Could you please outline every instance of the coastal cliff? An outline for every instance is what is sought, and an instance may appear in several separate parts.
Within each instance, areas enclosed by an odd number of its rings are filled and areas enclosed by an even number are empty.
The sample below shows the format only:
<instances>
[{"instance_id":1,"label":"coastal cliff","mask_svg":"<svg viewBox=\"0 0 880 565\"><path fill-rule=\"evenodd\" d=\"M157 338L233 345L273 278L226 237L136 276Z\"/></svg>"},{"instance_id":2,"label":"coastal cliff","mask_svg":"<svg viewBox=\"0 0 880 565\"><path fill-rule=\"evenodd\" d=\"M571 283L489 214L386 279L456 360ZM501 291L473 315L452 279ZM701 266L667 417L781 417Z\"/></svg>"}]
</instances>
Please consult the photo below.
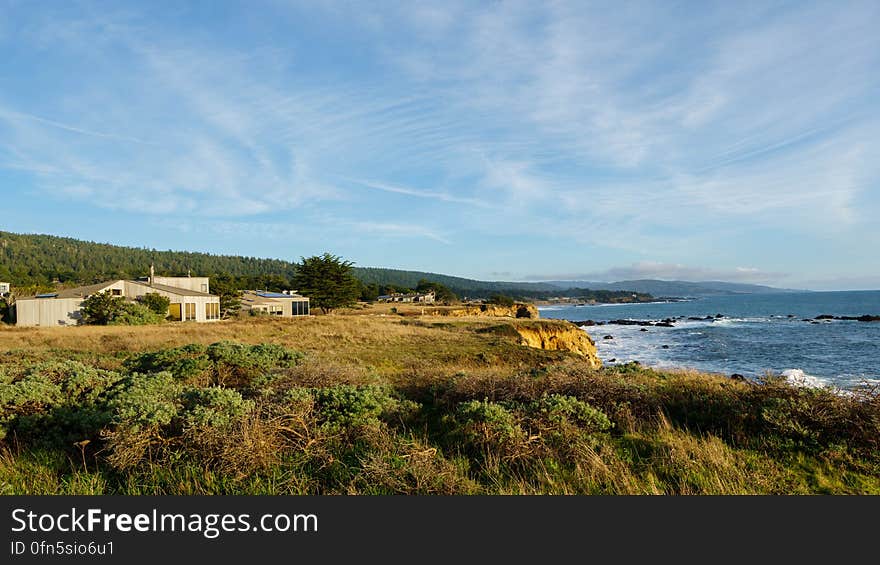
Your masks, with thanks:
<instances>
[{"instance_id":1,"label":"coastal cliff","mask_svg":"<svg viewBox=\"0 0 880 565\"><path fill-rule=\"evenodd\" d=\"M520 336L520 343L527 346L547 350L569 351L586 359L591 367L597 369L601 367L602 363L598 356L595 344L589 335L584 331L568 322L560 321L541 320L533 322L522 322L514 323L513 327Z\"/></svg>"},{"instance_id":2,"label":"coastal cliff","mask_svg":"<svg viewBox=\"0 0 880 565\"><path fill-rule=\"evenodd\" d=\"M533 304L517 303L509 306L491 304L469 305L459 307L444 309L424 309L424 314L431 315L438 315L456 317L467 317L471 316L486 317L506 317L532 319L539 319L539 311Z\"/></svg>"}]
</instances>

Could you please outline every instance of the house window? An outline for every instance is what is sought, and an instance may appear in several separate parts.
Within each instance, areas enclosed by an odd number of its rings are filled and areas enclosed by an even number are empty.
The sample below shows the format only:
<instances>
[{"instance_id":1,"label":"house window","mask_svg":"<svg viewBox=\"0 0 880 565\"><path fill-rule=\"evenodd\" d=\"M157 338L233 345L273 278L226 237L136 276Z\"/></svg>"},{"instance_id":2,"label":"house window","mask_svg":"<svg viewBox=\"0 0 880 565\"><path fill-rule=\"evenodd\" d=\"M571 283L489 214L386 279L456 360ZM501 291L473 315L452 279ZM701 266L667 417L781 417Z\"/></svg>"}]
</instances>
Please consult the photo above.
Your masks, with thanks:
<instances>
[{"instance_id":1,"label":"house window","mask_svg":"<svg viewBox=\"0 0 880 565\"><path fill-rule=\"evenodd\" d=\"M306 300L301 300L294 302L292 306L293 310L293 315L298 316L305 316L309 315L309 302Z\"/></svg>"},{"instance_id":2,"label":"house window","mask_svg":"<svg viewBox=\"0 0 880 565\"><path fill-rule=\"evenodd\" d=\"M195 303L185 303L186 317L187 320L195 320L196 316L196 307Z\"/></svg>"},{"instance_id":3,"label":"house window","mask_svg":"<svg viewBox=\"0 0 880 565\"><path fill-rule=\"evenodd\" d=\"M123 290L114 288L115 289L111 289L111 294L114 296L120 296L122 295L122 291Z\"/></svg>"},{"instance_id":4,"label":"house window","mask_svg":"<svg viewBox=\"0 0 880 565\"><path fill-rule=\"evenodd\" d=\"M219 309L219 303L206 303L206 318L209 320L216 320L220 318Z\"/></svg>"}]
</instances>

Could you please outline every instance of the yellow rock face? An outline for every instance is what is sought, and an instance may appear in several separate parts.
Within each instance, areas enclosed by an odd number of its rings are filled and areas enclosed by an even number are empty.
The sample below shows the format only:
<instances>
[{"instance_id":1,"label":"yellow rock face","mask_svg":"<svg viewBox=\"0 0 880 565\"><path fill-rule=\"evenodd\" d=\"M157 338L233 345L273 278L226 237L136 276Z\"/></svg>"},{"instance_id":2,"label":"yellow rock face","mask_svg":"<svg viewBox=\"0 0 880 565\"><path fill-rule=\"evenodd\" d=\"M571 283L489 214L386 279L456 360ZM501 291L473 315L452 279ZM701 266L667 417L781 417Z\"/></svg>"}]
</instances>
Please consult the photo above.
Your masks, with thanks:
<instances>
[{"instance_id":1,"label":"yellow rock face","mask_svg":"<svg viewBox=\"0 0 880 565\"><path fill-rule=\"evenodd\" d=\"M569 322L544 320L527 323L517 323L513 325L521 339L521 343L526 346L548 350L554 350L569 351L586 359L592 368L599 368L603 365L597 354L596 345L587 333Z\"/></svg>"},{"instance_id":2,"label":"yellow rock face","mask_svg":"<svg viewBox=\"0 0 880 565\"><path fill-rule=\"evenodd\" d=\"M458 308L443 310L437 310L433 312L426 308L425 314L442 315L454 317L485 316L492 317L505 317L535 319L539 319L539 313L536 307L531 304L518 303L511 306L505 306L488 304L482 305L465 306Z\"/></svg>"}]
</instances>

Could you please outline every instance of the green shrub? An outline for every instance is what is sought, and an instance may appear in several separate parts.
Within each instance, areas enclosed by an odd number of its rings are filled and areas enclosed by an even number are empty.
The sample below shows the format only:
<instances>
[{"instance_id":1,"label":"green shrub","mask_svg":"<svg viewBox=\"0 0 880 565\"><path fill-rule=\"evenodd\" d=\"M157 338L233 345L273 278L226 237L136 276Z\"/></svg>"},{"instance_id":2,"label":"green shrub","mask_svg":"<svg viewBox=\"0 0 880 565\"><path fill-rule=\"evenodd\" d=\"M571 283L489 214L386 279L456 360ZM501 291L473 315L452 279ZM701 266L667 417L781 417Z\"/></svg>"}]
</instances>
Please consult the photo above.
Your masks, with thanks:
<instances>
[{"instance_id":1,"label":"green shrub","mask_svg":"<svg viewBox=\"0 0 880 565\"><path fill-rule=\"evenodd\" d=\"M214 372L217 382L234 386L241 386L248 385L254 380L264 376L271 370L281 368L288 368L296 365L304 356L301 352L290 350L279 345L271 344L248 345L227 341L222 341L210 345L206 351L207 356L214 366Z\"/></svg>"},{"instance_id":2,"label":"green shrub","mask_svg":"<svg viewBox=\"0 0 880 565\"><path fill-rule=\"evenodd\" d=\"M525 433L514 414L502 405L485 399L481 401L473 400L459 403L455 410L455 417L458 422L458 430L467 440L480 444L485 444L493 442L506 442L521 439Z\"/></svg>"},{"instance_id":3,"label":"green shrub","mask_svg":"<svg viewBox=\"0 0 880 565\"><path fill-rule=\"evenodd\" d=\"M161 323L165 320L165 315L159 315L147 306L133 302L123 302L113 317L108 323L108 325L127 325L131 326L152 325Z\"/></svg>"},{"instance_id":4,"label":"green shrub","mask_svg":"<svg viewBox=\"0 0 880 565\"><path fill-rule=\"evenodd\" d=\"M218 366L222 366L251 369L267 369L293 366L303 358L303 354L275 344L266 344L250 345L226 341L222 341L210 345L207 349L207 357Z\"/></svg>"},{"instance_id":5,"label":"green shrub","mask_svg":"<svg viewBox=\"0 0 880 565\"><path fill-rule=\"evenodd\" d=\"M240 393L234 390L216 387L188 390L183 395L184 410L183 415L185 427L203 427L226 428L254 408L254 403L243 399Z\"/></svg>"},{"instance_id":6,"label":"green shrub","mask_svg":"<svg viewBox=\"0 0 880 565\"><path fill-rule=\"evenodd\" d=\"M110 401L109 405L114 414L113 421L118 425L133 430L148 427L164 426L170 424L182 409L180 396L184 387L169 371L154 374L133 374L128 377L125 388Z\"/></svg>"},{"instance_id":7,"label":"green shrub","mask_svg":"<svg viewBox=\"0 0 880 565\"><path fill-rule=\"evenodd\" d=\"M16 378L8 376L0 385L0 439L13 428L22 435L36 434L46 441L65 437L95 434L107 419L105 402L111 388L124 377L118 373L95 368L75 361L60 361L35 364L24 368L23 374Z\"/></svg>"},{"instance_id":8,"label":"green shrub","mask_svg":"<svg viewBox=\"0 0 880 565\"><path fill-rule=\"evenodd\" d=\"M485 302L488 304L500 305L501 306L510 307L514 306L515 302L514 298L506 295L500 294L494 294Z\"/></svg>"},{"instance_id":9,"label":"green shrub","mask_svg":"<svg viewBox=\"0 0 880 565\"><path fill-rule=\"evenodd\" d=\"M597 432L606 431L612 428L613 424L603 412L572 396L545 393L539 400L531 405L532 411L541 415L550 422L555 424L572 423L589 432Z\"/></svg>"},{"instance_id":10,"label":"green shrub","mask_svg":"<svg viewBox=\"0 0 880 565\"><path fill-rule=\"evenodd\" d=\"M212 382L232 386L253 385L255 380L264 379L255 384L263 386L272 380L266 376L275 369L292 367L305 357L302 353L274 344L249 345L227 341L222 341L206 346L194 344L137 355L126 360L123 364L127 370L141 373L165 371L169 371L178 379L205 384Z\"/></svg>"},{"instance_id":11,"label":"green shrub","mask_svg":"<svg viewBox=\"0 0 880 565\"><path fill-rule=\"evenodd\" d=\"M390 388L373 385L359 387L350 385L341 385L330 388L313 389L312 394L314 398L319 420L324 427L337 429L347 427L374 427L380 425L380 418L387 421L396 418L406 417L418 409L418 405L410 401L402 401L392 396Z\"/></svg>"},{"instance_id":12,"label":"green shrub","mask_svg":"<svg viewBox=\"0 0 880 565\"><path fill-rule=\"evenodd\" d=\"M107 325L111 323L119 313L125 303L125 299L120 296L113 296L108 290L91 295L81 303L81 310L83 317L83 322L87 324L100 325Z\"/></svg>"},{"instance_id":13,"label":"green shrub","mask_svg":"<svg viewBox=\"0 0 880 565\"><path fill-rule=\"evenodd\" d=\"M176 379L187 380L195 379L210 372L213 367L206 354L206 346L199 344L189 344L180 347L139 354L124 361L123 365L128 371L140 373L170 372Z\"/></svg>"},{"instance_id":14,"label":"green shrub","mask_svg":"<svg viewBox=\"0 0 880 565\"><path fill-rule=\"evenodd\" d=\"M139 303L146 307L163 319L165 319L168 315L170 304L170 299L157 293L147 293L137 299Z\"/></svg>"},{"instance_id":15,"label":"green shrub","mask_svg":"<svg viewBox=\"0 0 880 565\"><path fill-rule=\"evenodd\" d=\"M4 413L16 407L22 407L29 406L32 410L39 411L60 404L64 398L61 387L50 375L39 373L32 373L15 382L0 384L0 404Z\"/></svg>"},{"instance_id":16,"label":"green shrub","mask_svg":"<svg viewBox=\"0 0 880 565\"><path fill-rule=\"evenodd\" d=\"M281 403L284 405L288 405L297 409L308 408L314 406L314 395L312 389L300 387L292 387L284 391L281 398Z\"/></svg>"},{"instance_id":17,"label":"green shrub","mask_svg":"<svg viewBox=\"0 0 880 565\"><path fill-rule=\"evenodd\" d=\"M40 370L44 371L51 369L59 372L64 377L59 380L65 399L65 403L78 405L103 403L106 399L107 395L112 393L112 387L124 379L124 375L120 373L88 366L76 361L64 361L48 367L44 366Z\"/></svg>"},{"instance_id":18,"label":"green shrub","mask_svg":"<svg viewBox=\"0 0 880 565\"><path fill-rule=\"evenodd\" d=\"M163 322L166 316L167 306L163 312L154 311L150 306L157 307L153 298L149 303L133 302L126 301L122 296L113 296L110 292L104 291L93 295L84 300L81 306L84 323L99 325L142 325L157 324Z\"/></svg>"}]
</instances>

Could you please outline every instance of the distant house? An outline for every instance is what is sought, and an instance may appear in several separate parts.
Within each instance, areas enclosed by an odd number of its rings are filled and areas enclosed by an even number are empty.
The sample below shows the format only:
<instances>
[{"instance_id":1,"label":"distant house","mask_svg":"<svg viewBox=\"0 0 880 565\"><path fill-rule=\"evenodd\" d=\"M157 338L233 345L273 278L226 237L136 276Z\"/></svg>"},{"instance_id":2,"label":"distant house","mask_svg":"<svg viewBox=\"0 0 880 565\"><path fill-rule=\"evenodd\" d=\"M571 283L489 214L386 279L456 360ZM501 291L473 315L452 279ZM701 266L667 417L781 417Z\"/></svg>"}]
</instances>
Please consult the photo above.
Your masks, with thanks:
<instances>
[{"instance_id":1,"label":"distant house","mask_svg":"<svg viewBox=\"0 0 880 565\"><path fill-rule=\"evenodd\" d=\"M309 298L300 295L293 291L287 291L280 293L250 290L243 293L240 300L242 310L256 314L261 313L273 316L286 317L310 316L310 305Z\"/></svg>"},{"instance_id":2,"label":"distant house","mask_svg":"<svg viewBox=\"0 0 880 565\"><path fill-rule=\"evenodd\" d=\"M413 303L431 303L435 302L435 293L431 291L426 293L395 293L388 295L381 295L376 299L380 302L390 302Z\"/></svg>"},{"instance_id":3,"label":"distant house","mask_svg":"<svg viewBox=\"0 0 880 565\"><path fill-rule=\"evenodd\" d=\"M207 278L199 277L151 277L157 281L161 279L163 283L155 282L149 278L136 281L116 280L28 297L18 298L15 304L16 312L16 326L57 326L76 325L82 321L81 306L88 297L103 292L133 300L150 293L155 293L170 299L169 318L174 321L212 322L220 319L219 297L199 290L192 290L189 286L205 284L207 289Z\"/></svg>"}]
</instances>

